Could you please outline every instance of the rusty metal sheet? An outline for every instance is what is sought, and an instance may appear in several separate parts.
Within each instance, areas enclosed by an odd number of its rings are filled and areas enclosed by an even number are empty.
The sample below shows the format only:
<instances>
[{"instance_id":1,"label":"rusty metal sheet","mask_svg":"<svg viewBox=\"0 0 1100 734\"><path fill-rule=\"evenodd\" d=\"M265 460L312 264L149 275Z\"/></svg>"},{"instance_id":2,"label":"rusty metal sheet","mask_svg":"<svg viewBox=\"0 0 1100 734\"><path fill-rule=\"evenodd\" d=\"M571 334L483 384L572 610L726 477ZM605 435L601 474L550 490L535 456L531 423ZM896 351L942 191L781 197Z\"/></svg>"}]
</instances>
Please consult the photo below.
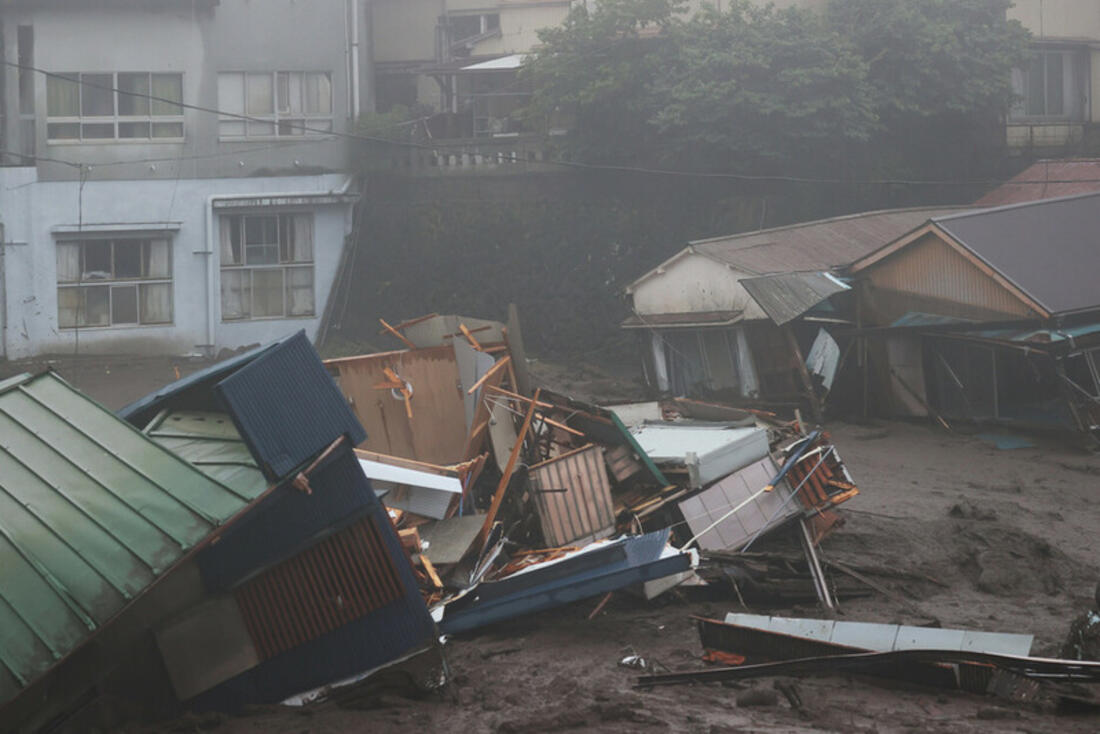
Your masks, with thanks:
<instances>
[{"instance_id":1,"label":"rusty metal sheet","mask_svg":"<svg viewBox=\"0 0 1100 734\"><path fill-rule=\"evenodd\" d=\"M796 272L742 279L740 283L775 324L782 325L789 322L805 313L835 294L850 290L850 287L827 272Z\"/></svg>"},{"instance_id":2,"label":"rusty metal sheet","mask_svg":"<svg viewBox=\"0 0 1100 734\"><path fill-rule=\"evenodd\" d=\"M614 528L614 511L609 482L601 448L595 445L590 445L532 467L530 475L545 541L550 546L563 546L580 542L585 543L611 535Z\"/></svg>"}]
</instances>

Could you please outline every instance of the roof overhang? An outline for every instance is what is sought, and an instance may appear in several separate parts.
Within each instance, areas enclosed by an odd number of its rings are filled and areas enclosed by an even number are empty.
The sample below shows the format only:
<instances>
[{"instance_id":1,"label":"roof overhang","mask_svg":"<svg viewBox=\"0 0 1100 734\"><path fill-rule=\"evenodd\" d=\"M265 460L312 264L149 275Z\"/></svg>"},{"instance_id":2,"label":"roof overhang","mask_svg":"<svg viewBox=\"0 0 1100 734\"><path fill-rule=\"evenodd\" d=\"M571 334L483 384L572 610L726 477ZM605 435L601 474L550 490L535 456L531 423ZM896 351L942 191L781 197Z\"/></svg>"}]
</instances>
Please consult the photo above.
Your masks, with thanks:
<instances>
[{"instance_id":1,"label":"roof overhang","mask_svg":"<svg viewBox=\"0 0 1100 734\"><path fill-rule=\"evenodd\" d=\"M662 314L641 314L635 313L620 324L621 328L628 329L664 329L687 328L707 328L732 326L744 320L744 311L712 311L705 312L668 313Z\"/></svg>"}]
</instances>

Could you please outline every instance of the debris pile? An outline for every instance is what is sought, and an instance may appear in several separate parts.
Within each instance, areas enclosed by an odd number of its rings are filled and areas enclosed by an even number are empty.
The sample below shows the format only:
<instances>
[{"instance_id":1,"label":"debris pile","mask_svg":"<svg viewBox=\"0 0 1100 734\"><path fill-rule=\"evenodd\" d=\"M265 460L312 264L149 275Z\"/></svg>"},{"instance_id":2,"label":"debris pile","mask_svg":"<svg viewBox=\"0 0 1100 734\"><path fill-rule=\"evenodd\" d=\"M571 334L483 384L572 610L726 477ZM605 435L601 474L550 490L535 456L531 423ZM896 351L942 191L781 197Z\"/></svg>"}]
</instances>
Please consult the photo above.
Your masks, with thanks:
<instances>
[{"instance_id":1,"label":"debris pile","mask_svg":"<svg viewBox=\"0 0 1100 734\"><path fill-rule=\"evenodd\" d=\"M698 567L698 551L735 551L782 527L797 526L811 560L815 546L838 522L833 508L859 492L827 435L768 413L685 399L598 407L530 384L518 324L433 314L394 325L382 321L383 332L400 341L405 349L329 360L327 364L369 436L356 453L406 543L425 599L443 632L466 631L507 618L634 585L647 599L687 580L706 585L691 569ZM818 596L828 608L834 605L817 560L811 561Z\"/></svg>"},{"instance_id":2,"label":"debris pile","mask_svg":"<svg viewBox=\"0 0 1100 734\"><path fill-rule=\"evenodd\" d=\"M819 604L826 621L731 613L724 622L697 618L706 661L728 667L645 675L638 686L837 670L986 692L1025 702L1047 694L1094 705L1099 663L1030 658L1031 636L835 621L838 601L879 592L938 627L920 607L867 577L884 569L822 559L818 545L844 523L836 508L860 492L826 431L768 413L683 398L599 407L532 384L514 311L508 323L434 314L383 328L403 348L322 362L302 332L213 365L111 414L51 373L0 381L0 572L0 712L14 730L85 729L183 710L234 710L255 703L358 705L385 679L432 691L448 682L442 643L451 636L587 598L600 598L591 619L620 591L650 600L677 587L680 595L757 605ZM762 538L798 543L800 554L758 547ZM619 665L649 672L648 658L632 652ZM802 706L797 688L780 689L793 705Z\"/></svg>"}]
</instances>

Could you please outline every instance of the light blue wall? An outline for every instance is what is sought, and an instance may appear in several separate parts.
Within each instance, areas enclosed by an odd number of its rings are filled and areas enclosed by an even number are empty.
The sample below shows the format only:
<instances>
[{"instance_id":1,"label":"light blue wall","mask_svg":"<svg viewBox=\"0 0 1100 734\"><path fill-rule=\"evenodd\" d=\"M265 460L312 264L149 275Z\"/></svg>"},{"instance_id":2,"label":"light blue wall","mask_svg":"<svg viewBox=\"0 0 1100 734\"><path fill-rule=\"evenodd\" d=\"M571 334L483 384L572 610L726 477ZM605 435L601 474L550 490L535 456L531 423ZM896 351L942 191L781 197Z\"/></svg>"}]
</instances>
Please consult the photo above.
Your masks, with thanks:
<instances>
[{"instance_id":1,"label":"light blue wall","mask_svg":"<svg viewBox=\"0 0 1100 734\"><path fill-rule=\"evenodd\" d=\"M5 223L4 267L5 281L3 295L7 319L4 339L8 359L55 353L112 353L185 354L203 351L207 338L209 307L215 308L215 350L266 342L304 327L312 340L316 333L351 223L350 204L325 204L297 209L314 211L315 270L314 283L315 317L231 322L221 322L217 242L207 243L207 223L211 196L274 196L315 192L319 194L341 190L349 180L345 174L228 179L184 179L178 181L88 181L81 192L78 182L60 181L36 182L33 168L0 168L0 220ZM83 226L94 227L107 223L179 222L179 229L171 238L173 266L173 324L161 326L131 326L70 329L58 329L56 289L56 238L53 227L77 224L82 219ZM211 299L207 286L207 258L214 258L214 287Z\"/></svg>"}]
</instances>

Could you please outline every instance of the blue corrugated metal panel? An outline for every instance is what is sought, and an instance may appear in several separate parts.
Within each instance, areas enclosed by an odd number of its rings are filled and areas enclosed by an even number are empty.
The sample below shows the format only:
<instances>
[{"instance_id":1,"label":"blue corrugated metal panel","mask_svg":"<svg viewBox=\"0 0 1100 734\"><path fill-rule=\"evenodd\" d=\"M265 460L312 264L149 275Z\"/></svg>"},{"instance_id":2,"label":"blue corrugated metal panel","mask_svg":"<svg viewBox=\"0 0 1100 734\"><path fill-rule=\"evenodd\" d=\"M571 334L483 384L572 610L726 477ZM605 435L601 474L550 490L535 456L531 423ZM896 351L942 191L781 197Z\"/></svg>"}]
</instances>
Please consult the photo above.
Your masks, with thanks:
<instances>
[{"instance_id":1,"label":"blue corrugated metal panel","mask_svg":"<svg viewBox=\"0 0 1100 734\"><path fill-rule=\"evenodd\" d=\"M400 600L307 644L286 652L230 680L189 702L189 706L199 709L231 710L240 708L244 702L276 703L293 694L319 687L384 665L433 644L435 633L434 625L420 597Z\"/></svg>"},{"instance_id":2,"label":"blue corrugated metal panel","mask_svg":"<svg viewBox=\"0 0 1100 734\"><path fill-rule=\"evenodd\" d=\"M50 373L5 381L0 389L0 671L0 704L15 696L94 633L221 524L244 509L251 497L216 483Z\"/></svg>"},{"instance_id":3,"label":"blue corrugated metal panel","mask_svg":"<svg viewBox=\"0 0 1100 734\"><path fill-rule=\"evenodd\" d=\"M374 520L403 590L401 598L315 640L280 654L193 700L190 704L197 708L230 709L239 707L242 702L277 702L292 694L313 688L378 667L432 644L436 633L434 624L420 594L411 565L385 509L373 496L366 479L355 463L355 468L371 499L366 504L365 513ZM316 472L310 480L315 493L308 500L352 481L351 468L344 459L355 456L349 451L345 455L342 451L334 464ZM249 533L251 541L271 546L272 538L264 538L260 528L255 528ZM293 508L285 507L283 514L293 512ZM272 525L268 530L278 533L278 528Z\"/></svg>"},{"instance_id":4,"label":"blue corrugated metal panel","mask_svg":"<svg viewBox=\"0 0 1100 734\"><path fill-rule=\"evenodd\" d=\"M267 477L272 481L283 477L320 452L341 435L347 435L352 445L358 445L366 439L366 433L302 331L261 355L216 385L215 391L228 407L241 435Z\"/></svg>"},{"instance_id":5,"label":"blue corrugated metal panel","mask_svg":"<svg viewBox=\"0 0 1100 734\"><path fill-rule=\"evenodd\" d=\"M307 495L287 483L273 491L263 502L226 532L217 544L203 551L198 560L205 584L212 590L226 590L257 569L269 566L292 555L308 545L320 534L341 526L362 515L365 509L381 507L350 446L346 445L338 449L308 478L313 492Z\"/></svg>"},{"instance_id":6,"label":"blue corrugated metal panel","mask_svg":"<svg viewBox=\"0 0 1100 734\"><path fill-rule=\"evenodd\" d=\"M143 427L164 408L171 407L174 401L204 385L209 389L222 378L293 337L289 336L222 361L167 385L117 411L117 415L139 427ZM189 408L209 409L214 406L198 406L191 404Z\"/></svg>"},{"instance_id":7,"label":"blue corrugated metal panel","mask_svg":"<svg viewBox=\"0 0 1100 734\"><path fill-rule=\"evenodd\" d=\"M584 558L585 554L495 582L483 583L468 599L461 599L448 607L439 629L446 633L455 633L474 629L503 620L540 611L638 583L664 577L686 570L690 567L690 555L682 553L661 557L668 543L669 529L624 539L599 551L599 564Z\"/></svg>"}]
</instances>

